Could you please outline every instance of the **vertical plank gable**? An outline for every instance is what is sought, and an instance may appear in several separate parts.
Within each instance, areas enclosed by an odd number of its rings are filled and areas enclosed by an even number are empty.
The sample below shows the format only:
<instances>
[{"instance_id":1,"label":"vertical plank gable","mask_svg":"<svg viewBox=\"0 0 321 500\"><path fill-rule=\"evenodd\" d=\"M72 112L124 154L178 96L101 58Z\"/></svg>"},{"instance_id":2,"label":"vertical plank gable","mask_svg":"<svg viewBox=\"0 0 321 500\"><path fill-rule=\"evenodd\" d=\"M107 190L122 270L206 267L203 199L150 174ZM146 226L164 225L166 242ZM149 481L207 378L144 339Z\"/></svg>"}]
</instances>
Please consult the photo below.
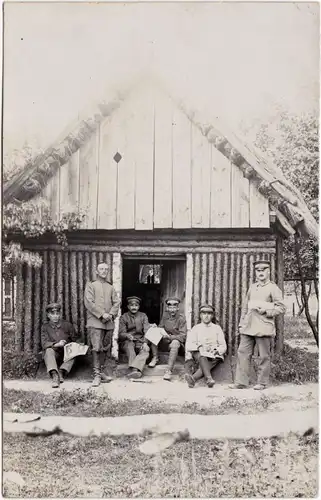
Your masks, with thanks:
<instances>
[{"instance_id":1,"label":"vertical plank gable","mask_svg":"<svg viewBox=\"0 0 321 500\"><path fill-rule=\"evenodd\" d=\"M179 110L175 109L173 117L173 228L191 228L191 127L192 125L189 119Z\"/></svg>"},{"instance_id":2,"label":"vertical plank gable","mask_svg":"<svg viewBox=\"0 0 321 500\"><path fill-rule=\"evenodd\" d=\"M169 228L173 226L172 203L173 198L172 175L172 121L173 105L169 98L164 98L161 96L156 96L155 103L155 134L154 179L154 228Z\"/></svg>"},{"instance_id":3,"label":"vertical plank gable","mask_svg":"<svg viewBox=\"0 0 321 500\"><path fill-rule=\"evenodd\" d=\"M111 124L111 120L107 119L101 124L100 133L99 167L98 184L98 198L97 221L97 227L104 229L116 229L117 225L117 168L117 164L114 158L116 152L115 141L115 128Z\"/></svg>"},{"instance_id":4,"label":"vertical plank gable","mask_svg":"<svg viewBox=\"0 0 321 500\"><path fill-rule=\"evenodd\" d=\"M270 224L269 221L269 208L268 199L262 194L258 190L256 186L253 182L250 182L250 227L256 228L263 227L268 228Z\"/></svg>"},{"instance_id":5,"label":"vertical plank gable","mask_svg":"<svg viewBox=\"0 0 321 500\"><path fill-rule=\"evenodd\" d=\"M135 166L135 229L140 230L144 230L153 229L154 190L154 102L152 89L148 88L143 93L137 96L135 118L132 124L132 128L128 132L128 137L133 145L132 149L136 151Z\"/></svg>"},{"instance_id":6,"label":"vertical plank gable","mask_svg":"<svg viewBox=\"0 0 321 500\"><path fill-rule=\"evenodd\" d=\"M210 223L210 195L211 185L210 181L211 177L211 147L207 139L203 137L199 130L192 124L192 146L191 150L192 158L191 157L192 175L192 227L209 227Z\"/></svg>"},{"instance_id":7,"label":"vertical plank gable","mask_svg":"<svg viewBox=\"0 0 321 500\"><path fill-rule=\"evenodd\" d=\"M97 227L97 194L98 172L98 156L97 154L98 142L97 138L98 132L97 130L80 149L80 171L79 207L87 211L83 223L82 228L93 229Z\"/></svg>"},{"instance_id":8,"label":"vertical plank gable","mask_svg":"<svg viewBox=\"0 0 321 500\"><path fill-rule=\"evenodd\" d=\"M229 160L212 145L212 157L211 164L212 162L211 183L211 214L210 227L214 228L231 227L231 164Z\"/></svg>"},{"instance_id":9,"label":"vertical plank gable","mask_svg":"<svg viewBox=\"0 0 321 500\"><path fill-rule=\"evenodd\" d=\"M69 161L68 168L68 190L69 204L76 209L80 208L79 207L79 197L80 187L79 183L80 171L80 165L79 161L80 157L80 150L74 153L71 157Z\"/></svg>"},{"instance_id":10,"label":"vertical plank gable","mask_svg":"<svg viewBox=\"0 0 321 500\"><path fill-rule=\"evenodd\" d=\"M127 101L123 104L117 117L117 120L112 122L114 127L115 139L114 143L116 155L117 151L122 157L117 166L118 171L117 182L117 229L133 229L135 226L135 170L136 166L135 161L135 143L134 138L130 136L130 131L133 130L133 123L135 120L135 110L130 96Z\"/></svg>"},{"instance_id":11,"label":"vertical plank gable","mask_svg":"<svg viewBox=\"0 0 321 500\"><path fill-rule=\"evenodd\" d=\"M72 207L70 206L69 193L69 185L68 178L70 165L68 161L67 163L61 166L60 168L59 191L60 189L59 205L60 211L60 215L61 217L63 213L67 211L71 211Z\"/></svg>"},{"instance_id":12,"label":"vertical plank gable","mask_svg":"<svg viewBox=\"0 0 321 500\"><path fill-rule=\"evenodd\" d=\"M242 172L236 165L232 164L231 167L231 223L232 227L238 228L243 227L249 227L250 223L249 208L249 181L244 176Z\"/></svg>"}]
</instances>

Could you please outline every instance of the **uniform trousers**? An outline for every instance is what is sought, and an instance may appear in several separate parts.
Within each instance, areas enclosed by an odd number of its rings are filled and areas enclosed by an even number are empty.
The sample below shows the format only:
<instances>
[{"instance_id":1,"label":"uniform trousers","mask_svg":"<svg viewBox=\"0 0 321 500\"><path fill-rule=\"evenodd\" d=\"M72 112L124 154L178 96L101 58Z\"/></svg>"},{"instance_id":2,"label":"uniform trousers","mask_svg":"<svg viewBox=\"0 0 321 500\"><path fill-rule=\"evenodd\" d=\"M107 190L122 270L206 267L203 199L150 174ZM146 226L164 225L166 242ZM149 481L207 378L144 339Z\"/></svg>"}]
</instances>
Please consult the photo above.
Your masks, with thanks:
<instances>
[{"instance_id":1,"label":"uniform trousers","mask_svg":"<svg viewBox=\"0 0 321 500\"><path fill-rule=\"evenodd\" d=\"M66 362L63 362L64 352L64 347L54 347L52 348L46 348L44 355L44 360L48 373L53 370L56 370L58 373L58 365L61 370L65 370L68 374L69 373L74 363L74 358Z\"/></svg>"},{"instance_id":2,"label":"uniform trousers","mask_svg":"<svg viewBox=\"0 0 321 500\"><path fill-rule=\"evenodd\" d=\"M258 383L264 385L268 385L271 367L270 350L271 352L271 336L252 336L244 334L240 334L240 342L237 354L237 363L235 379L235 383L248 386L250 382L250 367L255 345L257 344L259 353L258 364Z\"/></svg>"}]
</instances>

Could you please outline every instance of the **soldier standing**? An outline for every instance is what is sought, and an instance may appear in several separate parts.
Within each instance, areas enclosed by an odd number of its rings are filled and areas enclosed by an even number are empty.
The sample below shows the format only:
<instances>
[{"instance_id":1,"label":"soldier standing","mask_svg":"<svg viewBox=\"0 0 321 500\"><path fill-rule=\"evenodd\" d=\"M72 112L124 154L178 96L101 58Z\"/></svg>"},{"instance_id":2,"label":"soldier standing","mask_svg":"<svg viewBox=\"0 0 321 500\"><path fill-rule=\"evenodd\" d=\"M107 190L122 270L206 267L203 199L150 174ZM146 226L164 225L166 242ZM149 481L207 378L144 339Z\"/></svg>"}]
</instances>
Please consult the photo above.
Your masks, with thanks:
<instances>
[{"instance_id":1,"label":"soldier standing","mask_svg":"<svg viewBox=\"0 0 321 500\"><path fill-rule=\"evenodd\" d=\"M96 271L97 277L95 281L87 283L84 295L84 304L87 311L87 318L88 342L92 349L93 367L94 380L92 384L94 387L99 386L101 382L110 382L112 379L112 358L111 354L112 348L112 342L114 327L114 320L117 315L120 304L120 300L112 284L107 281L108 270L108 266L105 262L98 264Z\"/></svg>"},{"instance_id":2,"label":"soldier standing","mask_svg":"<svg viewBox=\"0 0 321 500\"><path fill-rule=\"evenodd\" d=\"M237 362L235 382L230 388L242 389L248 387L250 375L250 365L255 345L257 344L259 353L258 378L257 383L254 387L255 391L265 389L269 382L271 360L270 357L271 339L276 336L275 325L275 318L279 315L285 313L285 307L282 292L278 286L270 280L270 261L259 260L254 263L256 282L251 285L247 293L243 304L240 322L239 324L240 342L237 355Z\"/></svg>"}]
</instances>

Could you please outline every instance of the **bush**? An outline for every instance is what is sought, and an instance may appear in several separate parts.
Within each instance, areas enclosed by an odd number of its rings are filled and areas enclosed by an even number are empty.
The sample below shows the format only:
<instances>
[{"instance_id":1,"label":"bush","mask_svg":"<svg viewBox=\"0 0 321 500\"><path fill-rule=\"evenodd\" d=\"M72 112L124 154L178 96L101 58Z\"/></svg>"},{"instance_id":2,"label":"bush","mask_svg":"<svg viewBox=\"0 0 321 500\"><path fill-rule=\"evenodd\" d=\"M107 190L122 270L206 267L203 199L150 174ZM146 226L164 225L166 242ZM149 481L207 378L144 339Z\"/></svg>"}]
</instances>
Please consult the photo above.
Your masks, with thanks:
<instances>
[{"instance_id":1,"label":"bush","mask_svg":"<svg viewBox=\"0 0 321 500\"><path fill-rule=\"evenodd\" d=\"M284 382L300 384L307 382L318 382L318 354L316 353L307 352L298 348L293 348L285 344L284 350L282 354L275 355L272 364L271 378L272 382Z\"/></svg>"},{"instance_id":2,"label":"bush","mask_svg":"<svg viewBox=\"0 0 321 500\"><path fill-rule=\"evenodd\" d=\"M2 324L2 371L4 378L11 379L16 379L26 377L35 377L37 373L40 359L38 354L15 352L15 331L16 327L15 322L4 321Z\"/></svg>"},{"instance_id":3,"label":"bush","mask_svg":"<svg viewBox=\"0 0 321 500\"><path fill-rule=\"evenodd\" d=\"M7 321L3 321L2 324L2 350L5 351L14 351L15 347L15 333L16 327L15 322Z\"/></svg>"},{"instance_id":4,"label":"bush","mask_svg":"<svg viewBox=\"0 0 321 500\"><path fill-rule=\"evenodd\" d=\"M20 353L9 351L3 351L2 360L2 369L3 377L7 379L17 379L27 377L35 377L37 373L39 366L39 355L31 354Z\"/></svg>"}]
</instances>

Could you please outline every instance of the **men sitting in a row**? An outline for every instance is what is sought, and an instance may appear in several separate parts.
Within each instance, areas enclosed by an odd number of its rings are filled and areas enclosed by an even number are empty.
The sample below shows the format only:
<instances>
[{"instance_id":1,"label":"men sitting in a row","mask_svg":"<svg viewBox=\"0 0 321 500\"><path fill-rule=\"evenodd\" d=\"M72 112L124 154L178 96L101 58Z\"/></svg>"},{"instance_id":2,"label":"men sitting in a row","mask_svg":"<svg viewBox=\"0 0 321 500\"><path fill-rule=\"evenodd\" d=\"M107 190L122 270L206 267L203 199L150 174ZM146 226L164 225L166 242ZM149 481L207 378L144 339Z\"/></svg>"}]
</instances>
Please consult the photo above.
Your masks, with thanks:
<instances>
[{"instance_id":1,"label":"men sitting in a row","mask_svg":"<svg viewBox=\"0 0 321 500\"><path fill-rule=\"evenodd\" d=\"M261 359L259 375L259 384L254 388L263 390L268 384L270 368L270 340L275 334L275 317L284 313L285 309L281 291L276 284L270 281L270 263L266 261L256 261L254 265L257 281L250 288L243 306L240 328L241 339L238 356L235 388L245 388L249 382L249 368L255 341L259 347ZM108 281L108 264L100 263L97 267L97 280L86 285L84 303L87 310L87 321L88 337L93 356L94 386L112 380L112 368L114 363L111 356L114 320L118 313L120 300L114 288ZM208 386L212 386L214 382L211 375L211 370L224 355L226 351L226 343L221 328L213 323L214 311L212 306L206 305L200 308L201 323L194 326L188 334L185 348L186 352L187 367L186 380L191 388L194 384L204 374ZM145 338L148 330L157 325L150 325L147 316L139 311L141 298L131 296L128 300L128 312L120 317L119 335L120 347L127 353L131 378L140 378L151 350L153 358L148 366L156 366L158 359L158 347ZM74 337L71 324L61 320L59 303L47 306L48 322L43 326L41 338L46 366L53 380L53 387L59 386L59 376L57 360L62 354L64 345ZM161 344L169 350L169 362L164 378L170 380L174 364L179 351L184 345L186 337L186 321L183 315L179 313L179 299L169 298L166 302L167 308L159 325L163 330ZM72 363L66 362L60 368L60 381L64 381L62 376L70 371ZM195 372L191 372L192 360L200 365Z\"/></svg>"},{"instance_id":2,"label":"men sitting in a row","mask_svg":"<svg viewBox=\"0 0 321 500\"><path fill-rule=\"evenodd\" d=\"M211 306L205 305L200 308L201 323L193 327L187 336L186 349L186 380L190 388L195 385L195 381L205 376L207 384L210 388L215 384L211 376L211 371L218 362L222 360L226 349L224 335L220 327L211 322L214 312ZM141 299L137 297L128 297L128 312L120 316L119 331L119 338L120 348L127 354L130 371L129 378L141 378L151 349L153 357L148 366L155 367L158 361L158 347L146 339L145 335L149 329L157 325L150 325L146 314L139 311ZM63 362L65 344L76 340L73 327L71 324L61 319L61 306L56 303L47 305L48 322L43 325L41 337L45 363L52 380L52 387L57 388L70 371L74 363L74 359ZM178 353L181 348L184 353L184 345L186 337L186 321L184 316L179 313L179 299L175 298L166 299L167 310L162 317L160 324L164 331L160 346L169 352L168 366L164 376L164 380L171 380L172 372ZM101 381L108 382L112 380L112 373L110 369L108 377L102 370L99 376L99 385ZM98 377L97 371L99 367L94 365L94 376L93 385L96 386ZM93 347L92 338L96 339L90 330L91 335L90 342ZM92 351L94 357L98 350L96 349ZM104 357L112 354L103 352Z\"/></svg>"},{"instance_id":3,"label":"men sitting in a row","mask_svg":"<svg viewBox=\"0 0 321 500\"><path fill-rule=\"evenodd\" d=\"M119 325L119 336L120 348L127 354L130 370L129 377L135 379L141 378L143 373L144 368L151 351L153 357L148 367L155 367L158 361L158 346L147 340L145 336L148 330L156 326L150 323L146 314L139 311L141 302L140 297L127 297L128 307L128 312L124 313L120 318ZM159 327L164 329L164 333L160 343L160 350L169 351L169 355L168 366L164 376L164 380L171 380L172 371L180 348L184 349L186 337L187 329L185 317L179 313L179 307L180 300L176 298L167 298L166 303L167 309L163 315Z\"/></svg>"}]
</instances>

